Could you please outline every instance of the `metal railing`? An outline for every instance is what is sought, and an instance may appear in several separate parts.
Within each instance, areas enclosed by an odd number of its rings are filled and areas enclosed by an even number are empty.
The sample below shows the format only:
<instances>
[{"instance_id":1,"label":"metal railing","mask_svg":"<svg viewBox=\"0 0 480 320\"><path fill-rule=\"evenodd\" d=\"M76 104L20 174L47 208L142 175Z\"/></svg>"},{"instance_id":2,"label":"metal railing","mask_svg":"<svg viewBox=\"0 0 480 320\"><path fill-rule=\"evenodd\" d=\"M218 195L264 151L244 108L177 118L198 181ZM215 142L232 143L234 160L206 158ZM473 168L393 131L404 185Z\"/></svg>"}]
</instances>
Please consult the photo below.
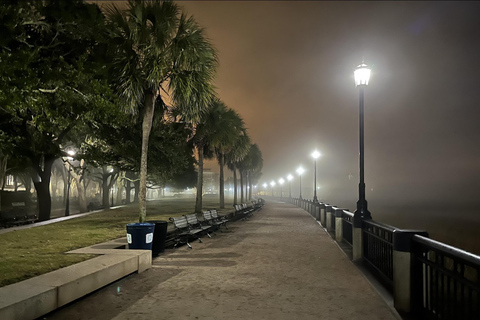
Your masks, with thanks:
<instances>
[{"instance_id":1,"label":"metal railing","mask_svg":"<svg viewBox=\"0 0 480 320\"><path fill-rule=\"evenodd\" d=\"M351 246L353 245L353 238L352 240L353 234L352 236L353 228L353 213L352 213L345 210L342 213L342 228L343 240Z\"/></svg>"},{"instance_id":2,"label":"metal railing","mask_svg":"<svg viewBox=\"0 0 480 320\"><path fill-rule=\"evenodd\" d=\"M459 249L425 237L415 235L412 240L413 267L413 291L413 311L424 319L480 319L480 257Z\"/></svg>"},{"instance_id":3,"label":"metal railing","mask_svg":"<svg viewBox=\"0 0 480 320\"><path fill-rule=\"evenodd\" d=\"M364 260L367 264L384 284L386 285L388 289L392 290L393 284L393 232L395 228L387 225L376 222L372 220L363 220L362 224L363 240L363 252Z\"/></svg>"}]
</instances>

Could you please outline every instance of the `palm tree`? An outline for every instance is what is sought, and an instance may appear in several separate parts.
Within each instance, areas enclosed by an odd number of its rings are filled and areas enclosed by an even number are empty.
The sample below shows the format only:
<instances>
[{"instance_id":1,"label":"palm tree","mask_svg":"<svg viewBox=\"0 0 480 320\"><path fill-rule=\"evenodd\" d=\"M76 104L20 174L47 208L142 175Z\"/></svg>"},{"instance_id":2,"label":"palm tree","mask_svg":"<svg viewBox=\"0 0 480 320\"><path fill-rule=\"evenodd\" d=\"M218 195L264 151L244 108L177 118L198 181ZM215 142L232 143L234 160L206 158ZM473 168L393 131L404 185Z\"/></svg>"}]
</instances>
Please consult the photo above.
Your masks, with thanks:
<instances>
[{"instance_id":1,"label":"palm tree","mask_svg":"<svg viewBox=\"0 0 480 320\"><path fill-rule=\"evenodd\" d=\"M257 144L252 144L247 155L245 156L243 160L238 163L238 168L240 169L241 185L241 194L242 202L244 202L247 198L251 200L252 196L252 189L253 185L252 181L259 178L261 174L261 170L263 166L263 161L262 154ZM243 180L245 180L245 199L244 196L243 190L244 185ZM249 191L247 196L247 190Z\"/></svg>"},{"instance_id":2,"label":"palm tree","mask_svg":"<svg viewBox=\"0 0 480 320\"><path fill-rule=\"evenodd\" d=\"M139 222L146 220L146 189L148 143L156 102L164 106L167 100L180 109L184 120L197 121L203 111L213 98L214 92L211 82L217 65L217 58L215 50L204 34L204 30L198 26L192 16L188 17L174 2L155 0L129 0L126 10L121 10L114 5L107 8L107 17L110 28L110 44L109 49L113 51L112 73L117 91L126 101L130 112L142 114L142 147L140 167Z\"/></svg>"},{"instance_id":3,"label":"palm tree","mask_svg":"<svg viewBox=\"0 0 480 320\"><path fill-rule=\"evenodd\" d=\"M237 183L237 170L239 165L249 152L251 145L250 139L245 130L238 140L234 147L226 156L226 160L227 166L233 173L234 177L233 176L234 182L234 204L237 204L237 190L238 192Z\"/></svg>"},{"instance_id":4,"label":"palm tree","mask_svg":"<svg viewBox=\"0 0 480 320\"><path fill-rule=\"evenodd\" d=\"M207 112L201 117L201 121L197 124L194 138L194 142L198 152L198 168L197 191L197 195L195 211L199 212L202 208L203 169L203 161L205 157L210 158L216 155L220 163L220 206L224 209L223 196L223 159L223 155L232 148L244 129L244 125L243 121L240 117L234 110L230 109L221 101L217 99L210 106Z\"/></svg>"},{"instance_id":5,"label":"palm tree","mask_svg":"<svg viewBox=\"0 0 480 320\"><path fill-rule=\"evenodd\" d=\"M214 148L219 165L220 171L220 183L219 187L220 191L220 208L225 208L224 193L224 177L225 155L232 151L237 145L240 139L246 136L246 129L243 120L237 112L232 109L226 109L224 113L222 114L223 122L222 128L223 134L217 136L217 140L212 142L212 147Z\"/></svg>"}]
</instances>

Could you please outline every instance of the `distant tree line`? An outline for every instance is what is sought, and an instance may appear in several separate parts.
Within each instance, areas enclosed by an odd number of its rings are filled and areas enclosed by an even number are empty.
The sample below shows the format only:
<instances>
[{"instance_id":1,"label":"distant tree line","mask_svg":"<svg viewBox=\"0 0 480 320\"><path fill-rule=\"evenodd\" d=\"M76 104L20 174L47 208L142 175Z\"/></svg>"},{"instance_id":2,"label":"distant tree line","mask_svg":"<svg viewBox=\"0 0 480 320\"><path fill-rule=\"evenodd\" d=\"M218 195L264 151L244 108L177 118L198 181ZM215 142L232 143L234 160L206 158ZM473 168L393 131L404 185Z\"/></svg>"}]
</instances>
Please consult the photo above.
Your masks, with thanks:
<instances>
[{"instance_id":1,"label":"distant tree line","mask_svg":"<svg viewBox=\"0 0 480 320\"><path fill-rule=\"evenodd\" d=\"M180 188L197 185L196 211L202 210L202 183L204 158L216 158L220 166L220 206L224 208L224 166L233 171L236 185L238 172L241 202L251 196L252 185L260 178L263 161L257 145L251 143L244 123L238 113L226 106L216 94L212 83L218 64L216 50L206 37L203 29L173 1L129 1L125 9L110 5L103 13L97 5L78 0L13 1L3 0L0 7L0 182L9 174L21 175L26 187L32 180L36 193L40 220L50 219L52 203L50 191L52 172L69 172L77 189L81 211L87 210L86 192L89 182L96 178L102 186L103 206L108 207L109 190L118 182L127 192L127 202L131 202L130 189L135 188L139 204L139 222L146 218L146 195L148 187L174 185Z\"/></svg>"}]
</instances>

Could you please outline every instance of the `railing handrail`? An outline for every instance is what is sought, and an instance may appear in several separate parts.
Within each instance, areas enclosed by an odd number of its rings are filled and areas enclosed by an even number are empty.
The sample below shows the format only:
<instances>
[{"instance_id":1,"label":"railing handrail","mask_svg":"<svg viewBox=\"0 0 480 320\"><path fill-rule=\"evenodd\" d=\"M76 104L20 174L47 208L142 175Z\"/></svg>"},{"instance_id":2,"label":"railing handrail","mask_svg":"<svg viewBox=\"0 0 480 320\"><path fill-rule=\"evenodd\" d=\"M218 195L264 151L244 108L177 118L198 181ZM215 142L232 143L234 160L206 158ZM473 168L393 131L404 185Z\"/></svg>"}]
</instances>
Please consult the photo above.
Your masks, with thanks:
<instances>
[{"instance_id":1,"label":"railing handrail","mask_svg":"<svg viewBox=\"0 0 480 320\"><path fill-rule=\"evenodd\" d=\"M480 266L480 256L471 253L461 249L452 246L420 235L414 235L413 240L430 247L433 249L441 251L445 253L461 259L472 264Z\"/></svg>"},{"instance_id":2,"label":"railing handrail","mask_svg":"<svg viewBox=\"0 0 480 320\"><path fill-rule=\"evenodd\" d=\"M353 217L355 215L347 210L343 210L343 214L350 216L352 219Z\"/></svg>"},{"instance_id":3,"label":"railing handrail","mask_svg":"<svg viewBox=\"0 0 480 320\"><path fill-rule=\"evenodd\" d=\"M398 228L395 227L387 224L381 223L371 219L363 219L362 222L367 224L371 224L372 225L380 228L387 229L387 230L392 232Z\"/></svg>"}]
</instances>

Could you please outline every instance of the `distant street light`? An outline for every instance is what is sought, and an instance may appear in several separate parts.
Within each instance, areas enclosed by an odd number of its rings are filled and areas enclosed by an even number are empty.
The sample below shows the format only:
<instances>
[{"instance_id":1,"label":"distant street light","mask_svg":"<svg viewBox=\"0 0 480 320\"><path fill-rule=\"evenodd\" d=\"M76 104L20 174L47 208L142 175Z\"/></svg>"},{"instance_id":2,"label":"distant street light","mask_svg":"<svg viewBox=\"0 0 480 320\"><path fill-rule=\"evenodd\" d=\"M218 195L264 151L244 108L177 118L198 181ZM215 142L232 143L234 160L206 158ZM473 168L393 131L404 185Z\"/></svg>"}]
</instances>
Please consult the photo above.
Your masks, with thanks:
<instances>
[{"instance_id":1,"label":"distant street light","mask_svg":"<svg viewBox=\"0 0 480 320\"><path fill-rule=\"evenodd\" d=\"M266 190L268 186L268 184L266 183L263 184L264 191L264 195L266 195Z\"/></svg>"},{"instance_id":2,"label":"distant street light","mask_svg":"<svg viewBox=\"0 0 480 320\"><path fill-rule=\"evenodd\" d=\"M283 183L286 181L282 178L279 179L280 189L281 193L280 191L280 197L283 198Z\"/></svg>"},{"instance_id":3,"label":"distant street light","mask_svg":"<svg viewBox=\"0 0 480 320\"><path fill-rule=\"evenodd\" d=\"M316 150L310 155L313 157L314 161L314 194L313 201L314 203L318 203L318 201L316 191L316 160L322 155Z\"/></svg>"},{"instance_id":4,"label":"distant street light","mask_svg":"<svg viewBox=\"0 0 480 320\"><path fill-rule=\"evenodd\" d=\"M302 199L301 186L301 176L304 172L304 169L301 167L299 167L296 171L299 176L299 187L300 185L299 190L300 190L299 194L299 198Z\"/></svg>"},{"instance_id":5,"label":"distant street light","mask_svg":"<svg viewBox=\"0 0 480 320\"><path fill-rule=\"evenodd\" d=\"M70 191L71 185L71 165L69 161L73 160L73 156L75 155L75 151L73 150L68 150L67 153L70 156L67 156L67 162L66 160L67 166L68 175L67 178L67 190L66 199L65 216L69 216L70 213L69 206Z\"/></svg>"},{"instance_id":6,"label":"distant street light","mask_svg":"<svg viewBox=\"0 0 480 320\"><path fill-rule=\"evenodd\" d=\"M360 176L359 189L359 199L357 203L357 208L354 214L354 222L357 226L361 223L361 219L371 219L371 215L367 207L367 202L365 196L364 169L364 89L367 87L371 73L371 69L365 64L363 63L358 66L354 72L355 84L359 91L359 150L360 148L359 157Z\"/></svg>"},{"instance_id":7,"label":"distant street light","mask_svg":"<svg viewBox=\"0 0 480 320\"><path fill-rule=\"evenodd\" d=\"M272 198L274 195L274 186L276 185L275 181L271 181L270 186L271 184L272 190Z\"/></svg>"},{"instance_id":8,"label":"distant street light","mask_svg":"<svg viewBox=\"0 0 480 320\"><path fill-rule=\"evenodd\" d=\"M288 174L287 179L289 182L289 198L291 198L291 181L293 178L294 177L290 174Z\"/></svg>"}]
</instances>

